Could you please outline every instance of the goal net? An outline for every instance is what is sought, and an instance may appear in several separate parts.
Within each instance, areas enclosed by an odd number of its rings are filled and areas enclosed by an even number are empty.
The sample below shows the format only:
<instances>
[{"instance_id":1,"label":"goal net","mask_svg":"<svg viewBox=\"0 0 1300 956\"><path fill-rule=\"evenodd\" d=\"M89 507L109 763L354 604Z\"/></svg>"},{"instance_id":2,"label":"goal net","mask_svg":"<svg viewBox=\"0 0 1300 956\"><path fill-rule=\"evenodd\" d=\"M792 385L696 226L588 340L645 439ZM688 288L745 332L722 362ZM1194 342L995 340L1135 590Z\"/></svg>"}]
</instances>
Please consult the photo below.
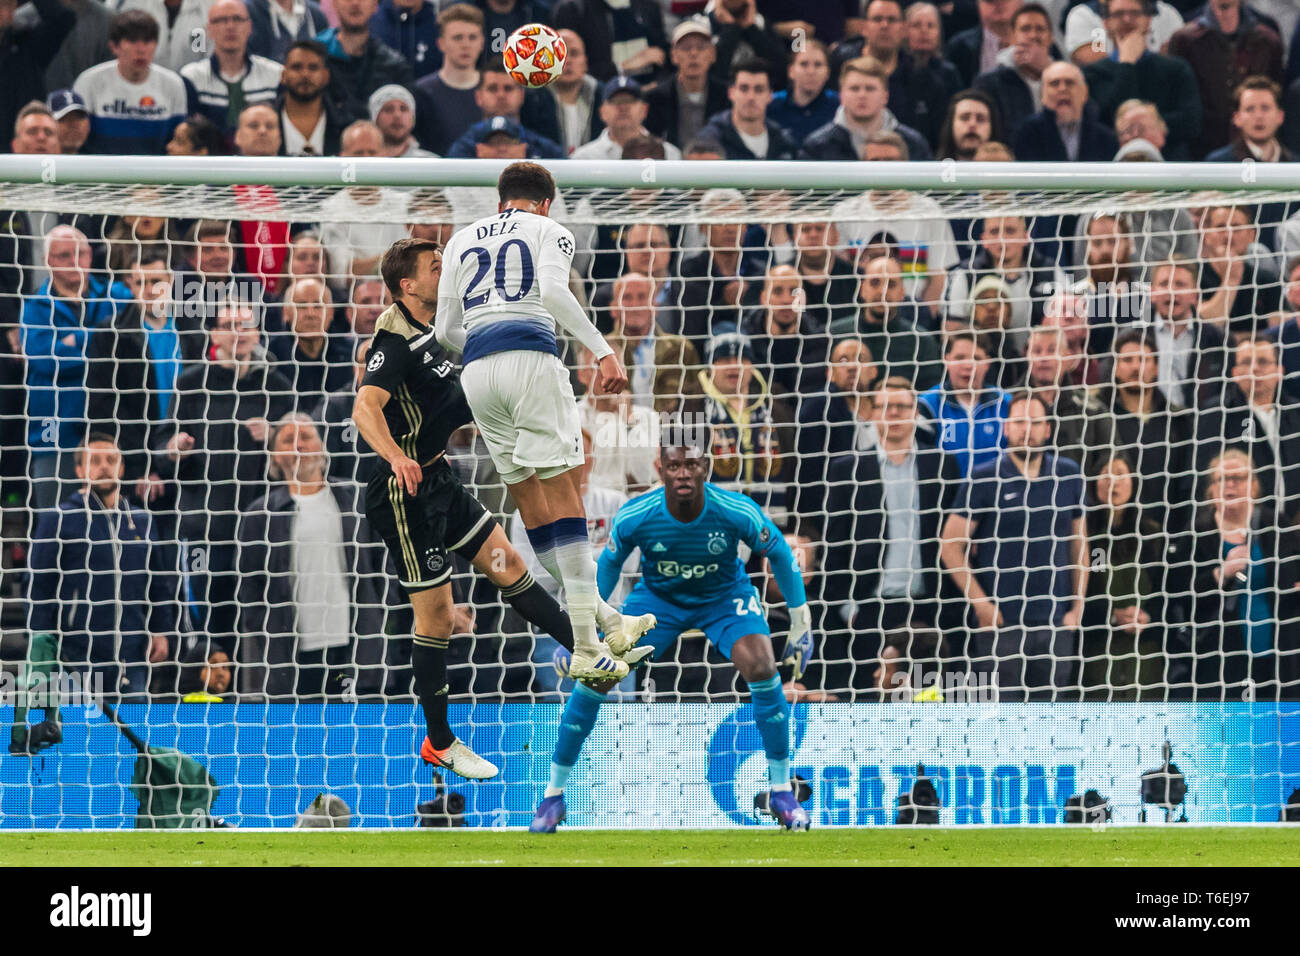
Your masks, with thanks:
<instances>
[{"instance_id":1,"label":"goal net","mask_svg":"<svg viewBox=\"0 0 1300 956\"><path fill-rule=\"evenodd\" d=\"M991 164L637 163L551 163L561 191L551 214L574 234L572 289L629 369L625 396L592 395L592 357L566 347L587 443L585 498L593 552L600 553L620 505L656 486L661 433L684 420L708 435L713 483L755 498L787 536L813 607L815 653L797 682L781 668L795 711L795 759L820 825L891 823L920 766L939 786L943 823L1063 822L1067 797L1096 788L1130 821L1144 812L1140 773L1162 766L1165 741L1192 782L1184 810L1195 820L1277 819L1300 774L1300 188L1282 169L1157 164ZM244 825L286 826L321 791L342 796L363 825L408 826L435 791L415 755L425 730L410 674L411 611L359 506L374 460L350 417L374 322L390 301L376 268L383 250L408 234L439 240L496 208L497 162L343 160L227 162L6 157L0 175L0 472L4 511L1 717L11 726L11 753L0 756L0 827L132 826L132 747L96 707L108 700L140 738L196 756L222 788L215 810ZM746 823L765 768L742 681L699 624L616 689L576 773L569 820L600 826L708 826ZM489 581L458 557L452 585L458 610L448 677L456 732L506 767L501 779L460 794L470 826L522 825L540 796L567 683L554 671L552 638L532 632ZM539 581L563 596L537 561L482 440L471 425L454 434L448 453L457 476L497 517ZM781 657L789 617L771 569L741 550ZM629 559L615 604L653 560L670 576L696 573L666 552Z\"/></svg>"}]
</instances>

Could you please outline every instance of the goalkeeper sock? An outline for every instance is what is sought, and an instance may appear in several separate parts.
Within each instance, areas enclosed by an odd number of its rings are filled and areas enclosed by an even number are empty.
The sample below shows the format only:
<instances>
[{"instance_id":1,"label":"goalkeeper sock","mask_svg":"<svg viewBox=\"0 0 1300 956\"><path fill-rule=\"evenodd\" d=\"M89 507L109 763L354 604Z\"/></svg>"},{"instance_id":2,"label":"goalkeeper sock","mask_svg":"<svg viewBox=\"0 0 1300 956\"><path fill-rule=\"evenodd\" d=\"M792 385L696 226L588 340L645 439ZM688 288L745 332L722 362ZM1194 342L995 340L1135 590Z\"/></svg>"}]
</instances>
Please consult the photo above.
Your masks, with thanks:
<instances>
[{"instance_id":1,"label":"goalkeeper sock","mask_svg":"<svg viewBox=\"0 0 1300 956\"><path fill-rule=\"evenodd\" d=\"M563 585L564 581L555 553L554 522L531 529L526 529L527 536L539 563L558 584Z\"/></svg>"},{"instance_id":2,"label":"goalkeeper sock","mask_svg":"<svg viewBox=\"0 0 1300 956\"><path fill-rule=\"evenodd\" d=\"M785 698L779 674L766 680L747 684L751 694L753 713L763 744L768 763L771 789L776 790L790 789L790 754L789 725L790 705Z\"/></svg>"},{"instance_id":3,"label":"goalkeeper sock","mask_svg":"<svg viewBox=\"0 0 1300 956\"><path fill-rule=\"evenodd\" d=\"M559 644L569 651L573 650L573 631L569 620L555 599L526 571L518 581L501 589L502 596L521 617L555 639Z\"/></svg>"},{"instance_id":4,"label":"goalkeeper sock","mask_svg":"<svg viewBox=\"0 0 1300 956\"><path fill-rule=\"evenodd\" d=\"M547 798L562 793L570 773L577 761L584 742L590 735L596 724L599 709L606 696L581 683L576 683L562 714L551 770L550 784L543 795Z\"/></svg>"},{"instance_id":5,"label":"goalkeeper sock","mask_svg":"<svg viewBox=\"0 0 1300 956\"><path fill-rule=\"evenodd\" d=\"M552 524L555 546L555 557L561 573L576 647L590 646L596 642L596 619L597 591L594 571L595 567L587 534L586 518L568 517L559 519Z\"/></svg>"},{"instance_id":6,"label":"goalkeeper sock","mask_svg":"<svg viewBox=\"0 0 1300 956\"><path fill-rule=\"evenodd\" d=\"M456 739L447 721L449 689L446 678L446 656L449 639L430 637L417 634L414 638L411 659L416 688L426 720L428 737L434 750L444 750Z\"/></svg>"}]
</instances>

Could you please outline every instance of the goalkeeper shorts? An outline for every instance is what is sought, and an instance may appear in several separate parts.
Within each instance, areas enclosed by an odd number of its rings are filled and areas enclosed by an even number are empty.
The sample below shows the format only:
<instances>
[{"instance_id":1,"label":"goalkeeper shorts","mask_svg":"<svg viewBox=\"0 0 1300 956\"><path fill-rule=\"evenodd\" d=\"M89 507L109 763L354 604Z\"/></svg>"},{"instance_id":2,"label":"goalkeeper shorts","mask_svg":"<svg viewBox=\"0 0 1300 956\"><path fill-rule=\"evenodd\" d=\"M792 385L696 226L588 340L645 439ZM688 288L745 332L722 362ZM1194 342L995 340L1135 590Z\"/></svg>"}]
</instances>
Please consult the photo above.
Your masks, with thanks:
<instances>
[{"instance_id":1,"label":"goalkeeper shorts","mask_svg":"<svg viewBox=\"0 0 1300 956\"><path fill-rule=\"evenodd\" d=\"M621 609L624 615L656 614L657 626L638 642L638 646L651 645L655 648L653 658L657 660L686 631L701 631L723 656L730 660L734 643L742 637L753 634L770 637L770 630L755 588L751 585L737 590L727 597L708 604L686 607L671 602L653 593L640 582L632 590Z\"/></svg>"},{"instance_id":2,"label":"goalkeeper shorts","mask_svg":"<svg viewBox=\"0 0 1300 956\"><path fill-rule=\"evenodd\" d=\"M448 583L453 569L448 552L454 552L471 561L491 534L496 524L490 513L461 483L444 458L425 468L417 493L413 496L407 493L386 463L381 462L368 482L365 494L366 516L372 528L384 541L397 569L399 582L408 595Z\"/></svg>"}]
</instances>

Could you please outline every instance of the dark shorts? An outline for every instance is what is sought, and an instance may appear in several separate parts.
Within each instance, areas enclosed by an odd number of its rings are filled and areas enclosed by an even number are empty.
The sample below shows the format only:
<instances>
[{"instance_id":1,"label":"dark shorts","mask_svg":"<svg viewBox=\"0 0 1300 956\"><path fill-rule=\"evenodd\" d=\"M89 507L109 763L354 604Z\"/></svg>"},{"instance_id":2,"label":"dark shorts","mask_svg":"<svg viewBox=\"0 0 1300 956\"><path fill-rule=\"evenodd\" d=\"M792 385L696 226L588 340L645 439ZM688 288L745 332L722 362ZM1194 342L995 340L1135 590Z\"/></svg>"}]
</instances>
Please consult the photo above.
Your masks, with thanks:
<instances>
[{"instance_id":1,"label":"dark shorts","mask_svg":"<svg viewBox=\"0 0 1300 956\"><path fill-rule=\"evenodd\" d=\"M448 583L453 570L449 552L454 552L471 561L497 525L491 514L460 482L444 458L425 469L417 494L410 496L387 466L378 467L367 485L365 496L366 515L372 527L384 540L398 572L399 582L408 595Z\"/></svg>"}]
</instances>

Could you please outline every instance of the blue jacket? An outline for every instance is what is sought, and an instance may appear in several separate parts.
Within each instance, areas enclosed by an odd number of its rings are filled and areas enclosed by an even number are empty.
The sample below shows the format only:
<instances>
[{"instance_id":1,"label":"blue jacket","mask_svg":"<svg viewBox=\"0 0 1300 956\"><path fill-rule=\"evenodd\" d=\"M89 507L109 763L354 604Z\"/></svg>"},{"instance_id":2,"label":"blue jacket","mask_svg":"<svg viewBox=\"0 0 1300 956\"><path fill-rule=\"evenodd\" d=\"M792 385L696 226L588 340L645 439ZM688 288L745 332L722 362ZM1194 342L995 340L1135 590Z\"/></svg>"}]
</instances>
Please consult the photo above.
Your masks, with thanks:
<instances>
[{"instance_id":1,"label":"blue jacket","mask_svg":"<svg viewBox=\"0 0 1300 956\"><path fill-rule=\"evenodd\" d=\"M436 3L427 2L415 13L397 7L393 0L381 0L376 13L372 17L369 23L371 34L400 54L411 64L417 79L440 69L443 59L436 42L439 32Z\"/></svg>"},{"instance_id":2,"label":"blue jacket","mask_svg":"<svg viewBox=\"0 0 1300 956\"><path fill-rule=\"evenodd\" d=\"M826 87L807 106L799 107L794 103L788 90L776 92L767 109L767 120L778 125L797 143L803 142L811 133L832 121L839 106L839 98L836 92Z\"/></svg>"},{"instance_id":3,"label":"blue jacket","mask_svg":"<svg viewBox=\"0 0 1300 956\"><path fill-rule=\"evenodd\" d=\"M699 138L714 140L722 146L726 160L792 160L798 148L797 144L784 129L770 118L765 121L766 131L769 138L767 154L763 156L753 154L743 140L733 122L730 107L710 117L698 134Z\"/></svg>"},{"instance_id":4,"label":"blue jacket","mask_svg":"<svg viewBox=\"0 0 1300 956\"><path fill-rule=\"evenodd\" d=\"M103 278L90 276L83 296L84 308L75 307L73 301L50 295L50 279L45 281L35 295L24 301L20 319L21 346L27 362L28 422L28 444L33 451L50 451L77 447L83 438L86 425L86 382L87 358L92 330L112 324L115 317L125 304L133 301L130 291L119 283L108 284ZM51 421L57 426L54 430L46 427ZM65 341L70 335L73 341L69 346Z\"/></svg>"},{"instance_id":5,"label":"blue jacket","mask_svg":"<svg viewBox=\"0 0 1300 956\"><path fill-rule=\"evenodd\" d=\"M62 635L61 656L67 661L142 663L147 660L150 634L172 632L176 624L177 577L165 547L159 543L150 514L119 497L117 509L106 510L98 497L81 491L40 516L30 556L29 627L32 633L48 632ZM122 635L118 650L116 635Z\"/></svg>"},{"instance_id":6,"label":"blue jacket","mask_svg":"<svg viewBox=\"0 0 1300 956\"><path fill-rule=\"evenodd\" d=\"M984 390L977 405L970 412L954 398L946 375L944 381L921 394L918 398L921 413L933 419L939 447L954 457L963 476L968 476L973 468L997 460L1002 444L1002 423L1008 410L1009 394L998 387L989 387Z\"/></svg>"}]
</instances>

